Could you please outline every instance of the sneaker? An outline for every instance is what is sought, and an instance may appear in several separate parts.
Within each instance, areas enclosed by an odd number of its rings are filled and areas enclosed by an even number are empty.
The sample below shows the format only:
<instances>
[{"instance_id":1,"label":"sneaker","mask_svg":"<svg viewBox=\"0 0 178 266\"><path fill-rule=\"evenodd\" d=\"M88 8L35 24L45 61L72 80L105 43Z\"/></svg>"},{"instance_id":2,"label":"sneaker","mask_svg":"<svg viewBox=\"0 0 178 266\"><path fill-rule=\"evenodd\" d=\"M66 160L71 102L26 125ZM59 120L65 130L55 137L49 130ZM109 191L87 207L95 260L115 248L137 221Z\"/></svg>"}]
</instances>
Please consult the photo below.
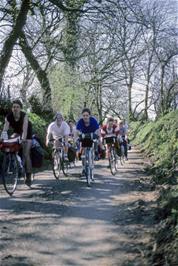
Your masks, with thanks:
<instances>
[{"instance_id":1,"label":"sneaker","mask_svg":"<svg viewBox=\"0 0 178 266\"><path fill-rule=\"evenodd\" d=\"M32 182L31 179L31 173L26 173L25 184L30 187Z\"/></svg>"}]
</instances>

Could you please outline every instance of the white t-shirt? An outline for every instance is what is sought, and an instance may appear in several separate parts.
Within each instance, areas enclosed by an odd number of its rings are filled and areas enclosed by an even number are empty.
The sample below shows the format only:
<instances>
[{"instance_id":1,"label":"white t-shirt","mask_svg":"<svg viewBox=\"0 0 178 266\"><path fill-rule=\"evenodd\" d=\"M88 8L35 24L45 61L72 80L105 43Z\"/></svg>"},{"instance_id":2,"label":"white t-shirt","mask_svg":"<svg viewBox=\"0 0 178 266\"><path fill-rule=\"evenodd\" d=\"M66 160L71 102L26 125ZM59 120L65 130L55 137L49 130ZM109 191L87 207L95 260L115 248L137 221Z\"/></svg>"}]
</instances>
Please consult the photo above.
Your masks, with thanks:
<instances>
[{"instance_id":1,"label":"white t-shirt","mask_svg":"<svg viewBox=\"0 0 178 266\"><path fill-rule=\"evenodd\" d=\"M57 140L58 139L65 136L69 136L70 132L70 128L68 124L64 121L63 120L60 127L59 127L56 122L56 121L52 122L48 127L47 134L48 134L48 138L49 138L51 134L53 138L53 139Z\"/></svg>"}]
</instances>

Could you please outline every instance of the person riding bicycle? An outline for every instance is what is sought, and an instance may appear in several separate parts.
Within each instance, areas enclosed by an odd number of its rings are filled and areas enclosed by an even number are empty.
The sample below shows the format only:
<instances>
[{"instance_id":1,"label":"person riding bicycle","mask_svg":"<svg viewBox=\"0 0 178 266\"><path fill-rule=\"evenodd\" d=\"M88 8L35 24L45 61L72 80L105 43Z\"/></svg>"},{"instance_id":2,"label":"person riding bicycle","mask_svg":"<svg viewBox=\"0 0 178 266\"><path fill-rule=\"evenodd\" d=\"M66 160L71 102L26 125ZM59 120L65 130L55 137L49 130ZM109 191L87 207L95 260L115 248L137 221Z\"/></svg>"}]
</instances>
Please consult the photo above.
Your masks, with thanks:
<instances>
[{"instance_id":1,"label":"person riding bicycle","mask_svg":"<svg viewBox=\"0 0 178 266\"><path fill-rule=\"evenodd\" d=\"M123 145L124 149L124 155L126 160L128 160L128 146L127 148L128 141L128 137L127 135L128 131L126 127L125 128L124 123L125 122L121 121L119 123L119 132L120 140L120 144Z\"/></svg>"},{"instance_id":2,"label":"person riding bicycle","mask_svg":"<svg viewBox=\"0 0 178 266\"><path fill-rule=\"evenodd\" d=\"M5 119L5 123L3 128L3 132L7 132L10 129L14 130L13 131L13 135L10 137L15 137L20 136L22 140L22 144L23 156L25 164L26 173L25 182L26 185L30 186L31 184L32 165L31 160L30 154L32 142L32 125L28 118L27 114L26 113L22 111L23 106L20 100L17 99L12 102L12 111L8 114L7 115Z\"/></svg>"},{"instance_id":3,"label":"person riding bicycle","mask_svg":"<svg viewBox=\"0 0 178 266\"><path fill-rule=\"evenodd\" d=\"M104 140L104 138L109 137L107 138L112 137L117 137L119 133L119 129L115 123L114 118L110 117L107 119L107 123L106 124L102 126L101 131L102 140ZM107 143L106 148L107 146L107 155L109 151L109 146L112 144ZM117 149L117 140L115 144L115 145Z\"/></svg>"},{"instance_id":4,"label":"person riding bicycle","mask_svg":"<svg viewBox=\"0 0 178 266\"><path fill-rule=\"evenodd\" d=\"M78 137L81 133L85 134L92 133L99 137L100 135L99 128L99 124L97 120L92 116L91 117L91 112L89 108L84 108L82 111L82 117L77 123L76 130L77 128L76 134ZM92 140L87 140L90 145L91 141ZM82 143L82 148L84 145L82 141ZM82 151L83 153L83 150Z\"/></svg>"},{"instance_id":5,"label":"person riding bicycle","mask_svg":"<svg viewBox=\"0 0 178 266\"><path fill-rule=\"evenodd\" d=\"M75 122L73 120L69 120L68 123L70 130L70 132L69 137L74 138L76 134L76 129Z\"/></svg>"},{"instance_id":6,"label":"person riding bicycle","mask_svg":"<svg viewBox=\"0 0 178 266\"><path fill-rule=\"evenodd\" d=\"M46 138L46 146L50 146L49 145L51 142L51 140L54 141L53 144L55 148L59 148L61 145L61 139L65 138L64 139L64 160L67 161L68 161L68 140L70 132L70 129L68 124L64 120L63 115L59 112L57 112L54 118L55 121L54 121L48 126Z\"/></svg>"}]
</instances>

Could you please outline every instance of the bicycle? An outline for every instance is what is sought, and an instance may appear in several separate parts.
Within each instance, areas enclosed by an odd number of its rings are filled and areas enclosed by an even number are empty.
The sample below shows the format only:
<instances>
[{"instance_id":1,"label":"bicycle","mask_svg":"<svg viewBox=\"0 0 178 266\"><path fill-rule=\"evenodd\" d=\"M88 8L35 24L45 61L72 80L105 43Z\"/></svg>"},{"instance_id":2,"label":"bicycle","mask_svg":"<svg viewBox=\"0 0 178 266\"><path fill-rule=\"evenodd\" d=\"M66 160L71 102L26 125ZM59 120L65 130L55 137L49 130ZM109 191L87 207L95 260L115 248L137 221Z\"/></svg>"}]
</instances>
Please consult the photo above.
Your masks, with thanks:
<instances>
[{"instance_id":1,"label":"bicycle","mask_svg":"<svg viewBox=\"0 0 178 266\"><path fill-rule=\"evenodd\" d=\"M120 161L122 166L124 164L126 159L125 152L125 146L124 148L126 141L124 136L120 136L118 140L119 140L120 150Z\"/></svg>"},{"instance_id":2,"label":"bicycle","mask_svg":"<svg viewBox=\"0 0 178 266\"><path fill-rule=\"evenodd\" d=\"M53 151L52 158L53 163L52 167L54 176L57 180L60 178L61 172L66 176L68 175L69 163L64 160L64 142L62 138L60 140L59 138L60 146L58 147L53 147ZM51 141L54 142L54 140Z\"/></svg>"},{"instance_id":3,"label":"bicycle","mask_svg":"<svg viewBox=\"0 0 178 266\"><path fill-rule=\"evenodd\" d=\"M108 136L104 138L104 143L108 145L108 153L109 167L112 175L116 175L118 168L118 157L116 152L116 148L117 138L116 136Z\"/></svg>"},{"instance_id":4,"label":"bicycle","mask_svg":"<svg viewBox=\"0 0 178 266\"><path fill-rule=\"evenodd\" d=\"M83 154L82 157L82 164L84 168L84 171L88 187L89 186L91 186L91 182L94 181L94 140L97 139L97 135L93 133L89 133L85 134L81 134L79 138L82 143Z\"/></svg>"},{"instance_id":5,"label":"bicycle","mask_svg":"<svg viewBox=\"0 0 178 266\"><path fill-rule=\"evenodd\" d=\"M4 188L9 195L12 196L15 191L17 187L18 181L19 180L21 176L25 177L25 169L24 162L21 158L19 154L19 153L22 148L22 143L20 137L19 137L11 139L3 140L0 142L0 149L3 153L2 174L2 180ZM34 178L34 174L32 174L32 182Z\"/></svg>"}]
</instances>

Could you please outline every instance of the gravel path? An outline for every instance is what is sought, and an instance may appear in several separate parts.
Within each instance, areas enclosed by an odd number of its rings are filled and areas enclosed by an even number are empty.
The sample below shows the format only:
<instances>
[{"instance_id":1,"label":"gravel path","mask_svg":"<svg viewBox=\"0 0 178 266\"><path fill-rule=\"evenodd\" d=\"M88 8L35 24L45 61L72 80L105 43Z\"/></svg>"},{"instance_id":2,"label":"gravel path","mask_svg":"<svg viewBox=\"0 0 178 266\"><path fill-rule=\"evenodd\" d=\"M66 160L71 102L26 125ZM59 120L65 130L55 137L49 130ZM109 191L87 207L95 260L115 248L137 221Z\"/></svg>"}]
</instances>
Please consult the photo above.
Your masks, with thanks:
<instances>
[{"instance_id":1,"label":"gravel path","mask_svg":"<svg viewBox=\"0 0 178 266\"><path fill-rule=\"evenodd\" d=\"M156 193L150 189L149 178L143 171L143 159L141 154L136 150L132 150L129 155L129 160L125 165L120 167L118 174L113 177L107 167L108 161L100 161L96 163L96 178L91 188L87 188L85 180L80 178L78 174L81 170L79 166L75 168L75 173L69 178L63 178L59 181L55 180L51 171L45 171L38 174L31 190L21 184L13 197L8 196L0 186L1 197L0 202L0 266L34 266L38 265L47 266L72 266L111 266L138 265L142 266L146 265L145 256L153 225L153 219L156 197Z\"/></svg>"}]
</instances>

